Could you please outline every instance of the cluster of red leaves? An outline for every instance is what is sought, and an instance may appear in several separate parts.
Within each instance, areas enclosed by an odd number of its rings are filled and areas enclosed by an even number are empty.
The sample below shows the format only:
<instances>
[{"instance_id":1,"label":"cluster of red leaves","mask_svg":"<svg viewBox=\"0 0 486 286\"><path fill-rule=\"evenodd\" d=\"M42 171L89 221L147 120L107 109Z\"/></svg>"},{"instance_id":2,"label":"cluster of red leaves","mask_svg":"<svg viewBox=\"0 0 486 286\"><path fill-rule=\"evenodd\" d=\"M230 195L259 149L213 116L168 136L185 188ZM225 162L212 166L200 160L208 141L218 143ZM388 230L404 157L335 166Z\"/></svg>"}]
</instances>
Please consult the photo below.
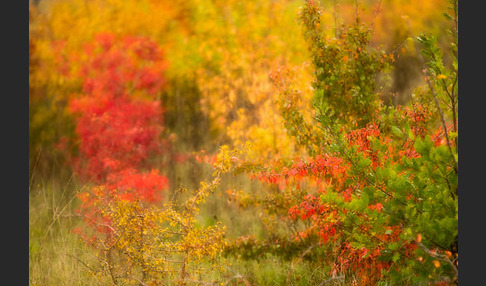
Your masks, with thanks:
<instances>
[{"instance_id":1,"label":"cluster of red leaves","mask_svg":"<svg viewBox=\"0 0 486 286\"><path fill-rule=\"evenodd\" d=\"M95 43L85 45L84 51L89 60L83 66L80 70L79 75L84 81L83 88L83 92L94 96L109 97L128 95L127 93L142 92L148 95L154 95L162 89L166 83L163 73L167 67L166 63L163 59L163 53L156 43L145 38L128 36L118 40L114 34L101 34L96 37Z\"/></svg>"},{"instance_id":2,"label":"cluster of red leaves","mask_svg":"<svg viewBox=\"0 0 486 286\"><path fill-rule=\"evenodd\" d=\"M126 169L117 173L109 174L107 183L109 190L116 190L117 194L121 199L133 201L133 200L138 199L147 202L157 202L162 199L160 191L168 187L168 182L167 178L159 174L158 169L153 169L150 173L141 174L135 169Z\"/></svg>"},{"instance_id":3,"label":"cluster of red leaves","mask_svg":"<svg viewBox=\"0 0 486 286\"><path fill-rule=\"evenodd\" d=\"M432 115L430 111L421 105L417 103L413 103L411 106L407 106L403 108L400 106L398 106L398 110L402 118L409 118L411 122L411 128L415 136L423 138L427 134L428 128L427 130L427 125Z\"/></svg>"},{"instance_id":4,"label":"cluster of red leaves","mask_svg":"<svg viewBox=\"0 0 486 286\"><path fill-rule=\"evenodd\" d=\"M125 37L118 40L114 34L102 34L97 36L94 42L85 46L85 55L87 59L76 74L83 82L83 93L79 95L73 95L69 103L69 109L77 115L76 132L80 139L79 149L80 153L76 167L80 175L103 182L112 174L128 169L140 169L143 165L144 160L150 155L157 152L161 152L162 145L159 138L163 123L162 109L158 102L154 99L154 95L164 87L165 83L163 72L167 66L156 43L144 38L134 37Z\"/></svg>"},{"instance_id":5,"label":"cluster of red leaves","mask_svg":"<svg viewBox=\"0 0 486 286\"><path fill-rule=\"evenodd\" d=\"M366 181L350 175L351 164L340 156L318 155L307 162L297 159L291 167L274 168L267 171L258 173L254 176L263 182L280 185L280 189L293 185L298 187L300 182L306 179L317 183L318 193L324 194L331 190L339 196L346 202L350 202L357 189L361 189L367 185ZM382 256L383 247L388 243L399 241L399 236L402 230L397 226L386 226L388 234L377 234L371 235L379 242L374 249L356 248L344 241L336 245L335 251L338 257L332 268L331 273L350 271L357 274L360 285L372 285L381 278L381 269L388 269L392 262L378 259ZM346 209L337 211L336 207L322 201L319 196L309 194L299 203L290 207L288 213L290 218L309 221L310 225L305 231L297 233L295 239L304 239L311 236L318 236L321 243L336 242L342 238L342 219L347 213ZM345 134L346 143L350 146L356 146L356 151L364 157L371 159L373 168L382 167L385 161L397 162L401 156L418 156L413 147L413 142L407 142L408 146L400 146L402 151L397 158L397 146L391 143L391 139L380 132L379 128L374 122L364 127L349 132ZM407 116L413 116L416 135L420 134L420 127L424 125L422 112L415 116L408 109L400 115ZM363 233L369 233L368 216L364 213L354 213L365 223L359 227ZM381 146L389 146L385 152L374 150L372 145L373 140L379 140ZM368 209L372 211L381 212L383 207L382 202L368 205ZM412 251L416 248L415 244L405 245L405 255L411 255ZM421 110L417 105L414 110ZM377 155L381 152L381 158Z\"/></svg>"},{"instance_id":6,"label":"cluster of red leaves","mask_svg":"<svg viewBox=\"0 0 486 286\"><path fill-rule=\"evenodd\" d=\"M280 184L282 188L295 182L298 182L305 178L310 178L316 181L320 187L324 183L342 184L345 180L346 171L349 167L349 165L345 164L343 159L325 154L326 155L318 155L310 160L309 162L305 162L298 158L297 157L296 162L289 167L284 167L279 171L272 170L257 173L253 178L257 177L260 181L273 184Z\"/></svg>"},{"instance_id":7,"label":"cluster of red leaves","mask_svg":"<svg viewBox=\"0 0 486 286\"><path fill-rule=\"evenodd\" d=\"M374 238L380 242L374 249L369 249L365 247L357 248L346 242L340 244L338 249L336 249L337 255L336 254L337 259L332 266L331 273L351 271L356 274L359 280L357 285L376 285L382 276L382 270L387 270L392 266L392 262L390 261L379 259L383 254L384 249L382 245L385 243L400 241L399 236L402 232L402 229L398 226L386 226L386 228L390 233L386 234L375 235ZM401 256L413 256L413 253L418 247L415 242L411 242L405 244L401 251Z\"/></svg>"},{"instance_id":8,"label":"cluster of red leaves","mask_svg":"<svg viewBox=\"0 0 486 286\"><path fill-rule=\"evenodd\" d=\"M398 120L405 120L411 123L410 127L414 136L420 138L424 138L428 131L428 125L432 117L431 111L427 109L418 103L415 103L410 106L403 107L398 105L396 115ZM411 158L415 158L419 156L413 147L414 141L407 139L401 147L400 150L397 150L398 158L406 157Z\"/></svg>"},{"instance_id":9,"label":"cluster of red leaves","mask_svg":"<svg viewBox=\"0 0 486 286\"><path fill-rule=\"evenodd\" d=\"M437 147L441 145L447 145L447 143L444 128L441 127L436 130L436 132L432 135L431 139L432 138L434 142L434 146ZM453 124L449 124L447 127L447 132L449 132L453 131L454 126ZM450 143L453 146L455 146L456 142L455 140L451 140ZM456 124L457 126L457 121Z\"/></svg>"},{"instance_id":10,"label":"cluster of red leaves","mask_svg":"<svg viewBox=\"0 0 486 286\"><path fill-rule=\"evenodd\" d=\"M76 117L76 130L79 140L79 154L74 163L75 169L81 177L101 185L79 195L82 203L79 210L83 215L88 225L97 233L109 233L113 230L108 218L100 212L101 207L115 200L141 201L147 203L159 202L162 198L162 191L168 188L168 179L155 169L148 171L141 171L150 167L146 160L152 155L162 152L164 146L160 138L163 121L163 111L155 96L164 87L166 82L163 73L167 67L162 51L154 41L139 37L127 37L119 38L113 34L99 34L93 42L84 46L84 54L71 55L71 58L84 59L76 74L71 75L82 81L82 93L72 95L68 108Z\"/></svg>"},{"instance_id":11,"label":"cluster of red leaves","mask_svg":"<svg viewBox=\"0 0 486 286\"><path fill-rule=\"evenodd\" d=\"M382 261L377 260L381 254L381 249L370 250L364 247L357 249L353 247L347 242L341 244L339 250L338 248L337 262L333 264L331 272L334 274L338 272L342 273L350 270L357 274L360 278L359 285L374 285L378 281L381 276L381 270L390 268L390 262Z\"/></svg>"},{"instance_id":12,"label":"cluster of red leaves","mask_svg":"<svg viewBox=\"0 0 486 286\"><path fill-rule=\"evenodd\" d=\"M292 219L310 220L314 223L303 233L299 233L298 238L304 238L316 232L320 239L321 243L327 243L330 239L334 242L340 237L336 234L340 224L339 225L338 213L332 206L322 203L319 198L312 195L307 195L304 200L298 206L292 206L289 210L289 214Z\"/></svg>"},{"instance_id":13,"label":"cluster of red leaves","mask_svg":"<svg viewBox=\"0 0 486 286\"><path fill-rule=\"evenodd\" d=\"M98 234L110 234L113 230L109 219L101 210L103 205L107 205L112 202L114 195L114 191L109 190L104 186L100 186L92 189L91 192L83 192L78 194L81 204L77 212L82 214L84 220L88 227L89 227L95 231L96 234L91 234L80 229L75 230L75 233L77 233L89 244L94 243Z\"/></svg>"},{"instance_id":14,"label":"cluster of red leaves","mask_svg":"<svg viewBox=\"0 0 486 286\"><path fill-rule=\"evenodd\" d=\"M158 102L135 101L126 96L121 97L105 98L87 96L80 99L71 101L69 109L81 115L77 118L76 131L80 139L79 150L80 154L76 167L81 176L102 180L106 179L109 174L129 168L139 168L145 159L151 154L160 151L161 145L158 138L161 130L161 110Z\"/></svg>"},{"instance_id":15,"label":"cluster of red leaves","mask_svg":"<svg viewBox=\"0 0 486 286\"><path fill-rule=\"evenodd\" d=\"M370 123L364 128L357 129L350 132L345 136L351 146L357 146L359 152L361 152L365 158L371 158L373 167L375 168L379 165L378 159L375 152L372 151L371 146L371 141L375 138L380 137L380 131L375 123Z\"/></svg>"}]
</instances>

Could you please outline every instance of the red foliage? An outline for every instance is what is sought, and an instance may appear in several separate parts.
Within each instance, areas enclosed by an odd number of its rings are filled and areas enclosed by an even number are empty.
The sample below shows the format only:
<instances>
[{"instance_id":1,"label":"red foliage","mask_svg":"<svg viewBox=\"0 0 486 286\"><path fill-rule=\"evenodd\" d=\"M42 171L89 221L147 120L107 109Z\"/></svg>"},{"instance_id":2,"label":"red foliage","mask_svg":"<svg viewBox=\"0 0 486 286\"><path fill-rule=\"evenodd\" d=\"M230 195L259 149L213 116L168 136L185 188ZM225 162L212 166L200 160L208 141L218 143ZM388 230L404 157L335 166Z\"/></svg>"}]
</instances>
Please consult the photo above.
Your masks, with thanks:
<instances>
[{"instance_id":1,"label":"red foliage","mask_svg":"<svg viewBox=\"0 0 486 286\"><path fill-rule=\"evenodd\" d=\"M118 40L114 34L99 34L94 43L85 46L85 52L88 59L80 68L80 72L76 74L83 82L83 95L73 95L68 108L77 115L76 131L80 140L78 162L76 168L81 176L91 178L101 182L105 181L109 174L115 174L127 169L138 169L142 167L145 159L153 153L160 152L162 147L159 137L162 130L162 109L153 96L165 86L165 80L163 73L166 67L162 52L154 41L138 37L126 37Z\"/></svg>"},{"instance_id":2,"label":"red foliage","mask_svg":"<svg viewBox=\"0 0 486 286\"><path fill-rule=\"evenodd\" d=\"M399 241L402 230L401 226L385 226L387 232L371 234L371 227L373 223L369 218L367 211L359 212L353 212L363 223L359 226L361 232L368 235L377 241L376 247L372 249L362 248L357 249L347 242L342 230L343 226L341 222L348 213L346 209L337 210L338 206L326 203L319 196L306 195L301 202L289 208L288 213L291 219L305 220L311 222L305 231L297 233L295 239L304 239L311 236L318 237L321 243L334 242L335 249L338 258L332 267L331 273L351 271L357 274L360 285L374 285L381 277L381 271L389 269L393 263L388 260L381 260L382 252L388 243ZM305 162L297 158L292 166L279 168L274 166L268 171L258 173L256 177L261 181L268 183L277 184L282 188L293 184L298 186L300 181L307 179L317 183L318 193L325 194L331 190L346 202L350 202L358 189L362 189L370 183L350 173L351 169L350 161L338 155L319 155ZM365 127L351 131L345 134L346 143L350 146L356 146L356 151L364 158L371 159L373 168L382 167L385 162L397 163L404 156L414 157L419 156L415 150L411 141L407 139L402 147L391 143L392 139L382 134L374 122ZM420 135L426 123L419 106L414 106L414 114L411 109L407 109L398 116L413 116L412 130L416 136ZM368 211L382 213L383 204L379 202L371 203L366 207ZM417 246L411 242L402 249L402 255L411 255ZM389 146L384 150L373 150L381 146ZM379 143L375 148L372 143L375 139ZM440 131L436 137L441 138Z\"/></svg>"},{"instance_id":3,"label":"red foliage","mask_svg":"<svg viewBox=\"0 0 486 286\"><path fill-rule=\"evenodd\" d=\"M350 145L358 147L358 151L362 152L364 158L371 158L373 167L375 167L379 164L378 159L375 153L371 149L371 140L380 136L380 132L377 125L374 123L370 123L364 128L354 130L347 134L347 138Z\"/></svg>"},{"instance_id":4,"label":"red foliage","mask_svg":"<svg viewBox=\"0 0 486 286\"><path fill-rule=\"evenodd\" d=\"M80 175L102 181L111 173L115 173L127 168L139 168L147 157L154 152L160 152L161 144L159 140L159 136L162 129L161 125L162 121L161 110L158 102L135 101L125 96L102 100L98 98L86 97L79 100L73 100L70 105L72 111L78 112L80 115L77 122L76 131L81 140L79 147L80 157L76 167Z\"/></svg>"},{"instance_id":5,"label":"red foliage","mask_svg":"<svg viewBox=\"0 0 486 286\"><path fill-rule=\"evenodd\" d=\"M154 169L150 172L141 174L135 169L126 169L116 173L109 175L107 184L109 189L116 192L121 199L133 201L138 199L147 202L157 202L161 200L161 191L168 187L168 182L167 178L159 174L157 169Z\"/></svg>"},{"instance_id":6,"label":"red foliage","mask_svg":"<svg viewBox=\"0 0 486 286\"><path fill-rule=\"evenodd\" d=\"M318 155L314 158L311 158L310 162L304 162L298 159L296 161L290 168L283 167L281 171L277 172L274 170L257 173L257 177L260 181L274 184L278 183L284 186L292 182L301 180L306 177L316 180L322 183L330 183L331 181L335 184L340 184L344 183L346 171L349 167L341 158L325 155Z\"/></svg>"},{"instance_id":7,"label":"red foliage","mask_svg":"<svg viewBox=\"0 0 486 286\"><path fill-rule=\"evenodd\" d=\"M414 134L415 135L422 138L427 134L427 128L428 120L430 120L432 114L425 108L419 104L415 103L410 106L406 106L403 110L402 117L406 117L411 119L412 126L411 127Z\"/></svg>"},{"instance_id":8,"label":"red foliage","mask_svg":"<svg viewBox=\"0 0 486 286\"><path fill-rule=\"evenodd\" d=\"M348 243L343 242L338 250L337 261L333 266L331 272L333 273L340 272L344 272L351 269L360 279L360 285L375 285L381 276L381 270L390 268L391 262L381 261L378 260L381 254L381 248L370 250L364 247L357 249L353 247Z\"/></svg>"},{"instance_id":9,"label":"red foliage","mask_svg":"<svg viewBox=\"0 0 486 286\"><path fill-rule=\"evenodd\" d=\"M102 204L108 204L113 198L114 191L109 191L105 186L101 186L93 189L92 188L92 192L85 192L78 194L78 198L82 201L80 207L76 211L81 214L88 227L92 228L96 233L100 233L109 234L112 230L109 219L107 216L101 213L99 205ZM86 242L88 242L95 239L95 235L89 235L80 229L79 233Z\"/></svg>"},{"instance_id":10,"label":"red foliage","mask_svg":"<svg viewBox=\"0 0 486 286\"><path fill-rule=\"evenodd\" d=\"M78 73L74 74L82 83L82 94L72 95L68 108L76 117L76 130L79 140L79 153L74 167L82 178L91 180L101 186L92 188L90 192L84 192L79 195L81 202L79 211L95 234L90 236L86 233L79 232L88 244L101 233L109 237L114 229L108 217L100 211L101 207L115 200L126 200L153 203L162 201L162 193L169 185L167 178L154 169L149 172L140 171L150 167L146 160L152 155L162 152L164 146L160 139L163 121L163 111L155 96L165 85L164 72L167 66L161 50L155 42L141 37L130 37L118 38L113 34L106 33L96 36L93 43L85 45L84 50L86 60L81 65ZM71 58L84 59L79 55L71 55Z\"/></svg>"}]
</instances>

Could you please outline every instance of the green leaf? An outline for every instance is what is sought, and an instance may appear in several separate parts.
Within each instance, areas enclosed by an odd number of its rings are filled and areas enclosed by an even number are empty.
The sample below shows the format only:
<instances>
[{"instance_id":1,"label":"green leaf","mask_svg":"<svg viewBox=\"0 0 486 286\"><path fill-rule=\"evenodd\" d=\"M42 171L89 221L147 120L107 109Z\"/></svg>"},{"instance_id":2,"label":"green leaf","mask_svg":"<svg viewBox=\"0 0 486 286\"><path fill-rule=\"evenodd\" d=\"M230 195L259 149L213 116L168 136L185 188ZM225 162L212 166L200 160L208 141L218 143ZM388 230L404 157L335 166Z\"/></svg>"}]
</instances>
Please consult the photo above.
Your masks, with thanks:
<instances>
[{"instance_id":1,"label":"green leaf","mask_svg":"<svg viewBox=\"0 0 486 286\"><path fill-rule=\"evenodd\" d=\"M368 158L363 158L359 160L358 165L359 168L364 168L370 166L372 161Z\"/></svg>"},{"instance_id":2,"label":"green leaf","mask_svg":"<svg viewBox=\"0 0 486 286\"><path fill-rule=\"evenodd\" d=\"M400 253L396 252L395 252L392 258L392 259L393 262L397 262L400 258Z\"/></svg>"},{"instance_id":3,"label":"green leaf","mask_svg":"<svg viewBox=\"0 0 486 286\"><path fill-rule=\"evenodd\" d=\"M400 138L403 138L403 134L404 135L402 130L395 126L392 126L391 129L392 133Z\"/></svg>"}]
</instances>

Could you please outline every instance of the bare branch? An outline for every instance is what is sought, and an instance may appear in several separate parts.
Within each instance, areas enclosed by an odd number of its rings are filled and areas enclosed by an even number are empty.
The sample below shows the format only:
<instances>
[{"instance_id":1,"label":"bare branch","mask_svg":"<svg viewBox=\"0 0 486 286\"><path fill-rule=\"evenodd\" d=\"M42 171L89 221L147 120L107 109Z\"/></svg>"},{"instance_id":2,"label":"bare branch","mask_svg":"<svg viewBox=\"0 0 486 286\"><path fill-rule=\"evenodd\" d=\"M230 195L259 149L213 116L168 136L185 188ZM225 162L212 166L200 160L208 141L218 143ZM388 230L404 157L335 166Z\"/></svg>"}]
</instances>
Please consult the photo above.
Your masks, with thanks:
<instances>
[{"instance_id":1,"label":"bare branch","mask_svg":"<svg viewBox=\"0 0 486 286\"><path fill-rule=\"evenodd\" d=\"M454 262L449 259L446 255L439 254L434 252L430 250L420 242L418 242L419 247L423 250L430 256L436 259L446 262L451 265L454 271L456 276L458 275L458 269L454 263Z\"/></svg>"}]
</instances>

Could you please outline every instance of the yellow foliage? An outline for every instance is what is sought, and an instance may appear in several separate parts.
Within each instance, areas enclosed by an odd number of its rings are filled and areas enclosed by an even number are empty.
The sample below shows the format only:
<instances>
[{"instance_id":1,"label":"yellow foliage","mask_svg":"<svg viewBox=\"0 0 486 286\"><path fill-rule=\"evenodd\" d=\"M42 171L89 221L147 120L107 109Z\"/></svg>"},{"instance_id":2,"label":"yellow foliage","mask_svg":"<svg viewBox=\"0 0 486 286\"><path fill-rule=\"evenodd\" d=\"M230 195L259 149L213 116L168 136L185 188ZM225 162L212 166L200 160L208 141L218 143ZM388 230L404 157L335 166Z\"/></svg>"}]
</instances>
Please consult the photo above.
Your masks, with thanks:
<instances>
[{"instance_id":1,"label":"yellow foliage","mask_svg":"<svg viewBox=\"0 0 486 286\"><path fill-rule=\"evenodd\" d=\"M36 36L36 57L40 64L30 79L33 86L39 87L44 86L48 88L49 96L66 98L74 91L80 87L80 83L73 78L66 76L70 72L76 71L83 60L80 56L86 43L91 42L96 34L108 32L120 36L144 36L156 41L165 50L169 50L174 44L174 38L182 36L189 32L188 13L190 2L179 0L168 1L132 0L121 1L109 0L94 0L90 1L78 0L51 0L41 2L38 9L32 8L35 12L34 20L29 26L29 31Z\"/></svg>"},{"instance_id":2,"label":"yellow foliage","mask_svg":"<svg viewBox=\"0 0 486 286\"><path fill-rule=\"evenodd\" d=\"M295 17L300 1L277 2L261 1L157 0L130 0L124 1L106 0L80 1L50 0L40 3L40 13L30 28L39 30L37 57L42 64L30 79L35 86L48 86L51 102L64 101L80 87L80 83L60 72L60 67L68 72L77 70L83 61L81 56L84 44L91 41L96 33L109 32L119 36L128 35L146 36L154 40L164 49L169 65L166 75L170 78L182 76L194 79L203 95L200 104L211 121L212 130L221 134L223 139L229 139L234 146L249 140L262 143L254 148L255 156L272 157L276 155L287 155L293 152L294 148L288 139L275 104L277 92L268 75L275 64L290 64L302 62L307 53L299 27L295 23ZM307 81L312 77L308 72Z\"/></svg>"},{"instance_id":3,"label":"yellow foliage","mask_svg":"<svg viewBox=\"0 0 486 286\"><path fill-rule=\"evenodd\" d=\"M134 284L154 282L158 283L183 284L197 277L203 268L206 273L215 270L221 270L224 260L220 255L227 243L224 239L225 233L225 227L218 223L212 226L202 227L197 225L196 216L199 212L199 206L204 200L218 185L223 174L229 172L237 156L249 150L249 144L238 149L230 150L227 146L223 146L214 165L214 173L211 182L201 182L201 187L193 193L186 202L177 202L167 201L161 206L147 205L140 201L133 201L125 200L117 196L115 191L108 192L104 186L95 187L89 192L81 193L80 198L85 202L93 202L93 211L98 212L99 220L89 220L95 224L94 240L87 240L98 250L100 263L98 268L90 268L93 275L104 275L110 277L115 284L122 282L130 285Z\"/></svg>"},{"instance_id":4,"label":"yellow foliage","mask_svg":"<svg viewBox=\"0 0 486 286\"><path fill-rule=\"evenodd\" d=\"M201 49L206 61L215 62L213 69L198 69L196 78L203 95L202 104L214 124L213 127L228 137L235 146L246 141L254 142L253 155L257 158L271 158L277 156L287 156L296 151L283 126L276 102L278 93L268 74L276 64L292 64L306 55L307 51L298 26L294 25L297 1L290 1L286 3L261 1L244 1L235 3L231 2L217 2L206 13L206 17L218 20L203 22L199 29L201 37ZM309 71L303 71L308 77L302 81L301 89L305 90L310 84L311 76ZM311 92L305 94L310 98Z\"/></svg>"},{"instance_id":5,"label":"yellow foliage","mask_svg":"<svg viewBox=\"0 0 486 286\"><path fill-rule=\"evenodd\" d=\"M350 24L356 21L356 13L360 17L361 21L372 24L373 32L373 42L385 45L388 48L394 48L407 38L410 34L417 35L423 32L428 32L436 34L440 34L444 32L444 27L436 24L442 24L443 17L442 13L447 10L448 1L440 0L421 1L419 0L404 0L374 1L366 3L347 0L325 3L324 9L332 16L327 22L331 26L330 21L335 21L332 17L336 16L336 21L338 26L344 23ZM415 53L414 49L407 51ZM358 2L358 9L355 7Z\"/></svg>"}]
</instances>

